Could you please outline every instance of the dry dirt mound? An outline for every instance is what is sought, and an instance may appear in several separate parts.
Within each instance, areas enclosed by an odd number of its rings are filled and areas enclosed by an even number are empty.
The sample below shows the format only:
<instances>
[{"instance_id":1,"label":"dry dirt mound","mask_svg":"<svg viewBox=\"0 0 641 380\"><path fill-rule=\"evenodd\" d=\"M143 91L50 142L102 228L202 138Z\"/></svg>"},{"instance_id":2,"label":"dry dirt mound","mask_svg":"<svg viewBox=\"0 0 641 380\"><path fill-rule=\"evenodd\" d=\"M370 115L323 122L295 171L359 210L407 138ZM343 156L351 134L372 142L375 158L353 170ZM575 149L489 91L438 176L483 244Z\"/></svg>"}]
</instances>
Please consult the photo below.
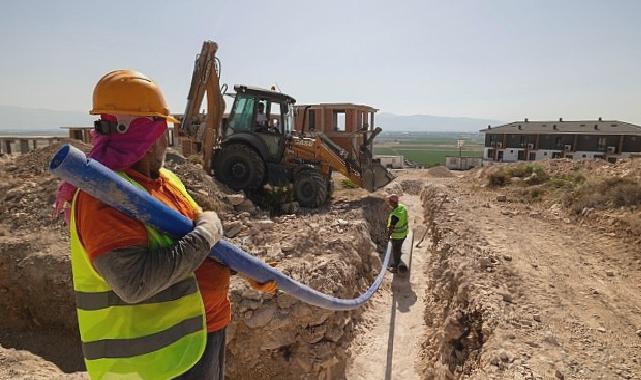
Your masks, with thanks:
<instances>
[{"instance_id":1,"label":"dry dirt mound","mask_svg":"<svg viewBox=\"0 0 641 380\"><path fill-rule=\"evenodd\" d=\"M401 180L400 184L402 188L404 193L406 193L410 195L419 195L423 187L424 187L425 181L417 179L403 179L405 180Z\"/></svg>"},{"instance_id":2,"label":"dry dirt mound","mask_svg":"<svg viewBox=\"0 0 641 380\"><path fill-rule=\"evenodd\" d=\"M620 177L633 179L638 181L641 180L641 159L625 159L619 160L615 163L609 163L603 160L580 160L558 159L549 159L526 164L521 163L503 164L498 164L471 170L472 176L478 179L482 183L487 183L489 176L498 172L526 166L533 166L542 168L545 173L550 177L556 177L576 175L580 174L583 175L599 177Z\"/></svg>"},{"instance_id":3,"label":"dry dirt mound","mask_svg":"<svg viewBox=\"0 0 641 380\"><path fill-rule=\"evenodd\" d=\"M27 351L18 350L3 348L0 344L0 379L40 380L59 379L88 379L85 373L66 374L53 364Z\"/></svg>"},{"instance_id":4,"label":"dry dirt mound","mask_svg":"<svg viewBox=\"0 0 641 380\"><path fill-rule=\"evenodd\" d=\"M0 166L0 213L3 217L2 223L12 231L20 231L31 232L35 229L46 227L52 227L61 231L64 229L62 223L52 220L51 215L56 192L59 181L48 173L48 165L55 152L64 144L69 143L85 151L89 149L87 145L75 140L68 140L15 157L7 161Z\"/></svg>"},{"instance_id":5,"label":"dry dirt mound","mask_svg":"<svg viewBox=\"0 0 641 380\"><path fill-rule=\"evenodd\" d=\"M231 194L231 190L208 175L205 172L200 164L194 164L186 161L181 164L176 164L175 161L167 161L167 167L175 173L182 181L190 194L199 205L206 211L214 211L218 213L226 214L234 210L229 203L224 201L226 195Z\"/></svg>"},{"instance_id":6,"label":"dry dirt mound","mask_svg":"<svg viewBox=\"0 0 641 380\"><path fill-rule=\"evenodd\" d=\"M450 170L443 166L439 166L428 169L428 175L435 178L445 178L454 177L454 176L450 171Z\"/></svg>"},{"instance_id":7,"label":"dry dirt mound","mask_svg":"<svg viewBox=\"0 0 641 380\"><path fill-rule=\"evenodd\" d=\"M539 163L550 175L565 175L577 172L589 172L596 176L613 177L629 177L637 179L641 179L641 160L637 159L625 159L619 160L615 163L609 163L603 160L576 160L561 159L557 160L544 160Z\"/></svg>"},{"instance_id":8,"label":"dry dirt mound","mask_svg":"<svg viewBox=\"0 0 641 380\"><path fill-rule=\"evenodd\" d=\"M91 149L91 145L86 144L81 141L72 139L64 139L59 142L46 147L30 151L26 154L17 156L15 160L15 165L16 169L14 171L16 174L30 176L43 174L47 172L49 163L54 154L64 145L69 144L81 150L86 153Z\"/></svg>"},{"instance_id":9,"label":"dry dirt mound","mask_svg":"<svg viewBox=\"0 0 641 380\"><path fill-rule=\"evenodd\" d=\"M504 202L515 205L522 204L533 214L546 218L585 225L624 238L628 242L641 245L641 160L620 160L613 164L600 160L586 160L578 161L562 159L544 161L528 164L503 164L480 168L467 177L478 186L485 189L487 193L499 198Z\"/></svg>"}]
</instances>

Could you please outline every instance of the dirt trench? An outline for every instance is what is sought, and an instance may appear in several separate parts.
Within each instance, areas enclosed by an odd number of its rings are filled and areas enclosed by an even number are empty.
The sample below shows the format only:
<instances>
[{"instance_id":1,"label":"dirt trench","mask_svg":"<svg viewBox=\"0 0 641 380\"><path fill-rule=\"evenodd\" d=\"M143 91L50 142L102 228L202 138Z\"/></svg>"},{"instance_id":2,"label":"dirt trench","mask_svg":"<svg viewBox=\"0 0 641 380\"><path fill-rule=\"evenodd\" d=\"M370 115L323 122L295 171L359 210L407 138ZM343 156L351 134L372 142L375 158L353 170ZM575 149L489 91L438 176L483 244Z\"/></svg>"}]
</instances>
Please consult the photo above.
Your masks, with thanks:
<instances>
[{"instance_id":1,"label":"dirt trench","mask_svg":"<svg viewBox=\"0 0 641 380\"><path fill-rule=\"evenodd\" d=\"M302 379L345 379L346 363L349 357L348 349L355 335L355 328L361 319L363 310L334 312L306 305L285 294L272 298L247 289L243 282L232 284L231 296L234 307L234 322L230 325L227 346L228 360L227 375L233 379L257 378ZM266 234L262 236L250 232L249 237L262 242L267 260L280 260L277 268L317 290L345 299L355 298L367 289L380 269L380 262L377 245L373 242L381 239L379 211L384 209L384 198L368 197L363 199L337 200L326 213L300 215L284 218L274 218L280 226L277 234ZM278 249L275 257L272 248L291 240L295 242L292 251L281 257ZM243 241L239 238L238 242L242 247ZM289 235L282 231L292 231Z\"/></svg>"},{"instance_id":2,"label":"dirt trench","mask_svg":"<svg viewBox=\"0 0 641 380\"><path fill-rule=\"evenodd\" d=\"M427 379L453 379L472 372L478 364L479 354L484 342L484 335L489 334L491 326L485 319L486 315L481 307L471 295L473 284L479 280L474 277L471 268L457 259L461 249L470 248L460 244L461 235L447 228L441 221L446 205L451 201L441 186L432 184L424 188L421 195L424 211L424 225L427 230L432 253L426 269L428 281L428 290L425 294L425 321L428 327L427 337L423 345L422 360L422 368Z\"/></svg>"},{"instance_id":3,"label":"dirt trench","mask_svg":"<svg viewBox=\"0 0 641 380\"><path fill-rule=\"evenodd\" d=\"M84 371L84 366L80 347L73 291L71 287L69 259L61 253L66 249L66 242L58 243L45 247L47 237L44 233L39 241L29 241L24 237L0 244L0 309L7 311L0 320L0 344L3 348L28 351L49 362L53 363L63 372Z\"/></svg>"}]
</instances>

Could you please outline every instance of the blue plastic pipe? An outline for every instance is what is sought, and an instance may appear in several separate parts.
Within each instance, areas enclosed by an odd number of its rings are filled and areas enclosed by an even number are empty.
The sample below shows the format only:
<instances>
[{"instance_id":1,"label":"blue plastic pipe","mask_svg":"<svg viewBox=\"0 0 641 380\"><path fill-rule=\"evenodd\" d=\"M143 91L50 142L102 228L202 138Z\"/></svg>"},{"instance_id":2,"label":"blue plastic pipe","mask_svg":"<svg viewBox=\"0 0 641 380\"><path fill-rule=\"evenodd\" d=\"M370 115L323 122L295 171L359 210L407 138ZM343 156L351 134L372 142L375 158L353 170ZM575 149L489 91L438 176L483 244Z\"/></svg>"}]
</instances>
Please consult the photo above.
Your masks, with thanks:
<instances>
[{"instance_id":1,"label":"blue plastic pipe","mask_svg":"<svg viewBox=\"0 0 641 380\"><path fill-rule=\"evenodd\" d=\"M64 145L51 160L49 168L54 175L99 199L110 206L115 208L146 224L152 225L158 229L175 237L180 238L193 230L193 224L191 220L157 200L141 189L131 184L111 170L93 159L87 158L83 152L71 145ZM292 279L281 272L227 241L221 239L212 249L209 255L235 271L242 273L259 282L276 281L279 289L306 303L331 310L353 310L366 303L378 289L383 280L390 256L391 244L388 244L383 264L381 270L368 290L355 299L339 299L314 290Z\"/></svg>"}]
</instances>

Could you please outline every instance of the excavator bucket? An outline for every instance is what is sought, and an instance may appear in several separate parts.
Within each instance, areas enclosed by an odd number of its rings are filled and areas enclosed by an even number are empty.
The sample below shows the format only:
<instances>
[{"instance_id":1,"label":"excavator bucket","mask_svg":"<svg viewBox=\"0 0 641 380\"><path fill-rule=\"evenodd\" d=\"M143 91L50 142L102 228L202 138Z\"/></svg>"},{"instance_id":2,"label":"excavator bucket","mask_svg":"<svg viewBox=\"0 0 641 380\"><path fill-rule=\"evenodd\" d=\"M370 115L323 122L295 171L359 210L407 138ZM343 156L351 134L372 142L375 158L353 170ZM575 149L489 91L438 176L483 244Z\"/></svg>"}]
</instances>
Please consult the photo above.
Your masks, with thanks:
<instances>
[{"instance_id":1,"label":"excavator bucket","mask_svg":"<svg viewBox=\"0 0 641 380\"><path fill-rule=\"evenodd\" d=\"M362 168L362 177L363 187L370 192L376 191L378 189L385 186L391 182L394 178L390 172L378 162L372 162L371 164L367 165Z\"/></svg>"},{"instance_id":2,"label":"excavator bucket","mask_svg":"<svg viewBox=\"0 0 641 380\"><path fill-rule=\"evenodd\" d=\"M394 178L390 172L384 167L381 165L379 160L373 159L373 139L383 130L379 127L377 127L367 136L361 147L361 151L366 159L365 159L368 163L361 166L361 175L363 186L366 189L370 192L376 191L376 190L389 184Z\"/></svg>"}]
</instances>

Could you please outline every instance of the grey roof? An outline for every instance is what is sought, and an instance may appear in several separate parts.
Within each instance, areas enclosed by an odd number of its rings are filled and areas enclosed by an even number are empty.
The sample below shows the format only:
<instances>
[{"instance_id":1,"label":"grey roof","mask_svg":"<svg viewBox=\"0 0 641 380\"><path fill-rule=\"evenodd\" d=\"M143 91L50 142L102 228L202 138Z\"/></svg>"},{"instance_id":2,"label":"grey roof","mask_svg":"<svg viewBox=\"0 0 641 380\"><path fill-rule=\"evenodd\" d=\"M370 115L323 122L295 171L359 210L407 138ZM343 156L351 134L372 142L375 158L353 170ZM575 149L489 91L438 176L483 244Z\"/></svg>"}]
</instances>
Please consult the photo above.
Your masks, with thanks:
<instances>
[{"instance_id":1,"label":"grey roof","mask_svg":"<svg viewBox=\"0 0 641 380\"><path fill-rule=\"evenodd\" d=\"M280 98L287 99L295 103L295 99L287 94L278 91L267 89L256 87L249 86L241 84L234 85L234 89L237 93L240 92L245 92L253 94L260 96L261 95L268 96L276 98Z\"/></svg>"},{"instance_id":2,"label":"grey roof","mask_svg":"<svg viewBox=\"0 0 641 380\"><path fill-rule=\"evenodd\" d=\"M641 135L641 127L630 123L616 120L590 120L568 121L518 121L495 127L489 127L479 131L488 134L576 134L599 135Z\"/></svg>"}]
</instances>

